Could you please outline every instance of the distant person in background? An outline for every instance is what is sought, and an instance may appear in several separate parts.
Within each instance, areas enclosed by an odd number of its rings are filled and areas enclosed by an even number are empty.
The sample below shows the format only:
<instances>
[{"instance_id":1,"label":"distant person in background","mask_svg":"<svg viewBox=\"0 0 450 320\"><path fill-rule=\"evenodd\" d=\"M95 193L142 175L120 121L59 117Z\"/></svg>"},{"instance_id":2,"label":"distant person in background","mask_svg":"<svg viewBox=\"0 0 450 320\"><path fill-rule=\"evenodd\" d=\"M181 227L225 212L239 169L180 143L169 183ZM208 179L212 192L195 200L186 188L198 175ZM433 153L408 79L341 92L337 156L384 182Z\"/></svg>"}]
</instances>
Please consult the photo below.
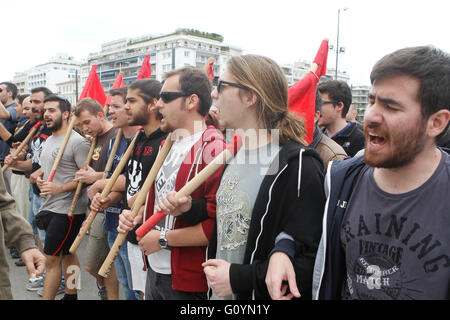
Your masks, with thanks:
<instances>
[{"instance_id":1,"label":"distant person in background","mask_svg":"<svg viewBox=\"0 0 450 320\"><path fill-rule=\"evenodd\" d=\"M343 81L333 80L329 80L324 82L319 83L318 87L322 100L322 105L321 116L318 123L320 127L324 127L323 132L324 133L340 145L341 145L348 155L352 157L360 150L364 148L364 135L362 130L355 123L346 121L346 117L352 101L352 95L351 90L347 83Z\"/></svg>"},{"instance_id":2,"label":"distant person in background","mask_svg":"<svg viewBox=\"0 0 450 320\"><path fill-rule=\"evenodd\" d=\"M348 157L344 149L338 144L326 135L319 129L318 122L320 118L322 105L322 101L321 96L317 90L316 94L315 107L315 113L314 120L315 126L313 140L309 146L309 147L314 149L318 152L324 163L324 172L327 172L328 165L330 161L337 160L343 160Z\"/></svg>"},{"instance_id":3,"label":"distant person in background","mask_svg":"<svg viewBox=\"0 0 450 320\"><path fill-rule=\"evenodd\" d=\"M13 135L18 122L17 114L15 108L16 104L15 100L17 96L17 89L16 85L10 82L0 82L0 123L4 125L7 130ZM9 145L4 142L5 141L0 141L0 166L3 166L6 157L8 156L10 149ZM11 194L10 180L12 172L9 167L3 174L7 191Z\"/></svg>"},{"instance_id":4,"label":"distant person in background","mask_svg":"<svg viewBox=\"0 0 450 320\"><path fill-rule=\"evenodd\" d=\"M351 104L346 117L346 121L356 123L359 127L362 131L364 129L357 119L358 112L354 104Z\"/></svg>"}]
</instances>

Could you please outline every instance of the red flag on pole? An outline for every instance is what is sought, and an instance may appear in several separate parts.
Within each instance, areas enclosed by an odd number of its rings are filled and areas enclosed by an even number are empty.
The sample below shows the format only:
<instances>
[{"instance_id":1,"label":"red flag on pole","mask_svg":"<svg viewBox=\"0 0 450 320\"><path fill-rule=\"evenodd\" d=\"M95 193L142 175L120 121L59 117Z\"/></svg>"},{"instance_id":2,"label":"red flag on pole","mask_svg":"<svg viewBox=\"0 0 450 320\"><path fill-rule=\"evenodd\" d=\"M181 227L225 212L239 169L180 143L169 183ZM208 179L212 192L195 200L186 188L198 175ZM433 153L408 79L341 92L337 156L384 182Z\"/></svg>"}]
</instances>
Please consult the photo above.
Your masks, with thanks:
<instances>
[{"instance_id":1,"label":"red flag on pole","mask_svg":"<svg viewBox=\"0 0 450 320\"><path fill-rule=\"evenodd\" d=\"M81 94L79 100L81 100L88 97L98 101L102 106L104 105L106 100L106 96L104 90L98 77L96 72L97 68L97 65L92 65L92 67Z\"/></svg>"},{"instance_id":2,"label":"red flag on pole","mask_svg":"<svg viewBox=\"0 0 450 320\"><path fill-rule=\"evenodd\" d=\"M205 66L205 71L210 81L212 82L215 76L214 75L213 64L214 66L214 59L215 58L211 57L207 60L207 64Z\"/></svg>"},{"instance_id":3,"label":"red flag on pole","mask_svg":"<svg viewBox=\"0 0 450 320\"><path fill-rule=\"evenodd\" d=\"M111 89L121 88L125 87L124 81L123 78L123 72L119 72L119 73ZM106 106L110 106L111 102L111 94L108 94L105 104Z\"/></svg>"},{"instance_id":4,"label":"red flag on pole","mask_svg":"<svg viewBox=\"0 0 450 320\"><path fill-rule=\"evenodd\" d=\"M288 102L289 110L295 112L299 117L303 117L305 120L305 126L306 132L305 139L309 145L313 141L314 127L315 101L317 84L318 84L320 77L326 74L326 68L328 52L328 39L323 40L312 65L310 72L304 77L298 81L292 86L289 88L288 95Z\"/></svg>"},{"instance_id":5,"label":"red flag on pole","mask_svg":"<svg viewBox=\"0 0 450 320\"><path fill-rule=\"evenodd\" d=\"M151 78L151 73L152 73L150 61L150 56L151 55L147 54L144 59L143 63L137 77L137 81L138 80L140 79Z\"/></svg>"}]
</instances>

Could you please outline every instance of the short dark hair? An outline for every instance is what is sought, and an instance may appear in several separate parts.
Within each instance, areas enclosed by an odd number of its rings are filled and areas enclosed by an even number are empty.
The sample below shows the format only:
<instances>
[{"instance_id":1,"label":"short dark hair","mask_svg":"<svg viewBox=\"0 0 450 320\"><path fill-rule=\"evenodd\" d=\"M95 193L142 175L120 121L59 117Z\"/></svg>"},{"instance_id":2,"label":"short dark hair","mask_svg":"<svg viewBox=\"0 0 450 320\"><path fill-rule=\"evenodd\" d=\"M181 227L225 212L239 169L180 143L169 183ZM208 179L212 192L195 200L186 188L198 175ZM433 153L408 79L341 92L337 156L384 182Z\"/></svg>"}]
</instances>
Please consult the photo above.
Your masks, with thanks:
<instances>
[{"instance_id":1,"label":"short dark hair","mask_svg":"<svg viewBox=\"0 0 450 320\"><path fill-rule=\"evenodd\" d=\"M123 98L123 102L126 103L127 91L127 87L122 87L124 88L117 88L111 89L109 93L110 93L111 96L115 96L119 95Z\"/></svg>"},{"instance_id":2,"label":"short dark hair","mask_svg":"<svg viewBox=\"0 0 450 320\"><path fill-rule=\"evenodd\" d=\"M167 73L166 72L165 79L173 76L178 75L180 76L179 83L181 91L188 95L195 94L199 97L199 105L196 111L203 117L207 115L210 109L212 103L211 92L211 84L206 74L203 70L190 66L186 66L179 69L174 70Z\"/></svg>"},{"instance_id":3,"label":"short dark hair","mask_svg":"<svg viewBox=\"0 0 450 320\"><path fill-rule=\"evenodd\" d=\"M372 70L370 77L372 85L380 79L394 76L407 75L417 78L420 82L420 86L417 98L421 105L421 113L424 120L428 119L434 113L442 109L450 110L450 55L447 53L433 46L419 46L403 48L385 56L376 63ZM438 139L445 134L449 127L450 121L446 128L437 138Z\"/></svg>"},{"instance_id":4,"label":"short dark hair","mask_svg":"<svg viewBox=\"0 0 450 320\"><path fill-rule=\"evenodd\" d=\"M70 102L66 99L62 97L53 94L50 95L45 97L43 101L44 103L52 101L56 101L58 102L58 106L61 112L62 113L66 111L71 112L71 106Z\"/></svg>"},{"instance_id":5,"label":"short dark hair","mask_svg":"<svg viewBox=\"0 0 450 320\"><path fill-rule=\"evenodd\" d=\"M6 89L7 91L12 93L12 98L13 100L16 99L18 91L17 87L14 83L8 82L1 82L0 84L2 84L6 85Z\"/></svg>"},{"instance_id":6,"label":"short dark hair","mask_svg":"<svg viewBox=\"0 0 450 320\"><path fill-rule=\"evenodd\" d=\"M51 90L45 87L36 87L31 90L31 93L43 92L44 93L44 97L46 97L53 94Z\"/></svg>"},{"instance_id":7,"label":"short dark hair","mask_svg":"<svg viewBox=\"0 0 450 320\"><path fill-rule=\"evenodd\" d=\"M24 100L31 95L29 94L19 94L18 96L17 94L17 99L20 105L22 105Z\"/></svg>"},{"instance_id":8,"label":"short dark hair","mask_svg":"<svg viewBox=\"0 0 450 320\"><path fill-rule=\"evenodd\" d=\"M160 82L156 80L150 79L142 79L134 81L128 88L128 89L133 89L131 90L138 89L140 91L138 95L148 104L154 99L159 100L160 96L160 93L162 86Z\"/></svg>"},{"instance_id":9,"label":"short dark hair","mask_svg":"<svg viewBox=\"0 0 450 320\"><path fill-rule=\"evenodd\" d=\"M332 101L342 102L344 106L341 115L342 118L345 118L348 112L350 106L352 102L352 95L351 90L349 86L345 81L337 80L328 80L318 84L318 89L320 93L327 93Z\"/></svg>"},{"instance_id":10,"label":"short dark hair","mask_svg":"<svg viewBox=\"0 0 450 320\"><path fill-rule=\"evenodd\" d=\"M98 101L91 98L84 98L77 103L74 113L74 115L78 117L83 111L87 111L91 114L93 115L97 115L100 111L104 116L104 110L103 108Z\"/></svg>"},{"instance_id":11,"label":"short dark hair","mask_svg":"<svg viewBox=\"0 0 450 320\"><path fill-rule=\"evenodd\" d=\"M321 96L319 92L319 90L316 90L315 107L315 112L320 111L321 111L322 107L322 100Z\"/></svg>"}]
</instances>

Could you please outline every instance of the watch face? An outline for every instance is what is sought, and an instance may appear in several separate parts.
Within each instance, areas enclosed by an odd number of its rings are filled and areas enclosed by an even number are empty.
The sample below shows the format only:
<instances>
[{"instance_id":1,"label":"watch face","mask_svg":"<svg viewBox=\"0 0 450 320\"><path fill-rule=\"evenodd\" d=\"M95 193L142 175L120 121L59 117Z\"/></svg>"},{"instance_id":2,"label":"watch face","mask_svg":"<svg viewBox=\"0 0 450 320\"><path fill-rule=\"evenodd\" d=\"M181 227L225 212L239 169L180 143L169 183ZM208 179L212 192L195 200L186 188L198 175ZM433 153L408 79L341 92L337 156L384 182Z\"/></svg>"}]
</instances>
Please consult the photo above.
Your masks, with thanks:
<instances>
[{"instance_id":1,"label":"watch face","mask_svg":"<svg viewBox=\"0 0 450 320\"><path fill-rule=\"evenodd\" d=\"M164 248L167 246L167 240L163 239L159 239L159 245Z\"/></svg>"}]
</instances>

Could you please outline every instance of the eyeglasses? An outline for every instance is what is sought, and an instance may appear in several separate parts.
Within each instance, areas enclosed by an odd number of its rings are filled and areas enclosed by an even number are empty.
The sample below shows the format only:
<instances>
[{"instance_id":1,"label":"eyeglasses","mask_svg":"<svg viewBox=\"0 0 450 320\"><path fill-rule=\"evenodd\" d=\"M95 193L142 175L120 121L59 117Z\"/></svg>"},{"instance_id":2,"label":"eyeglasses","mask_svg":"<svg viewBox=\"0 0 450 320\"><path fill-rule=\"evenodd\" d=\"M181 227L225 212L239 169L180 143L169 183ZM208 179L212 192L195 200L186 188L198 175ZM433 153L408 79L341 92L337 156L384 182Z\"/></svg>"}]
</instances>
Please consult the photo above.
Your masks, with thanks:
<instances>
[{"instance_id":1,"label":"eyeglasses","mask_svg":"<svg viewBox=\"0 0 450 320\"><path fill-rule=\"evenodd\" d=\"M160 97L164 103L168 103L176 99L182 97L186 97L190 95L183 92L160 92Z\"/></svg>"},{"instance_id":2,"label":"eyeglasses","mask_svg":"<svg viewBox=\"0 0 450 320\"><path fill-rule=\"evenodd\" d=\"M323 102L322 100L322 105L327 104L336 104L339 102L334 100L330 101L324 100Z\"/></svg>"},{"instance_id":3,"label":"eyeglasses","mask_svg":"<svg viewBox=\"0 0 450 320\"><path fill-rule=\"evenodd\" d=\"M248 88L240 84L226 81L222 80L220 80L218 81L217 92L220 93L222 89L223 84L224 85L226 85L239 88L248 90Z\"/></svg>"}]
</instances>

